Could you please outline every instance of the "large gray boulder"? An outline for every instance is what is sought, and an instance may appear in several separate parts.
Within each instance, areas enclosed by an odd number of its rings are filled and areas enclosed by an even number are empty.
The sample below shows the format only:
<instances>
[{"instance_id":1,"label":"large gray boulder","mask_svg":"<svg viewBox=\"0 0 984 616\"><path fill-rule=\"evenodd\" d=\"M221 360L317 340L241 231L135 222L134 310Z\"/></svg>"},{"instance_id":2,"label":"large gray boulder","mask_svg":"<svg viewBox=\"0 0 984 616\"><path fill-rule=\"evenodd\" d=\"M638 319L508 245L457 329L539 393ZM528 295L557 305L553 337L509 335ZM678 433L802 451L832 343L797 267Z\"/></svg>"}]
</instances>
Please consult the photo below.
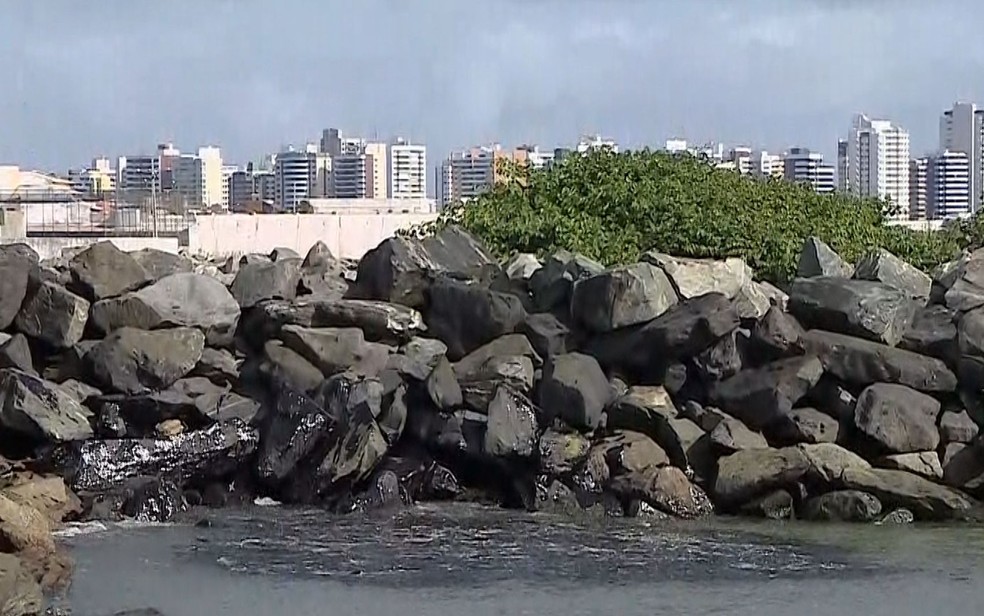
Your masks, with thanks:
<instances>
[{"instance_id":1,"label":"large gray boulder","mask_svg":"<svg viewBox=\"0 0 984 616\"><path fill-rule=\"evenodd\" d=\"M15 321L17 329L29 336L42 341L56 348L69 348L81 340L89 314L90 303L83 298L52 282L43 282L25 301Z\"/></svg>"},{"instance_id":2,"label":"large gray boulder","mask_svg":"<svg viewBox=\"0 0 984 616\"><path fill-rule=\"evenodd\" d=\"M241 309L237 301L223 284L211 277L192 273L178 273L161 278L155 283L140 290L97 302L92 306L90 318L93 324L103 332L109 332L122 327L130 327L148 330L177 327L194 327L202 330L210 346L225 346L231 344L241 315Z\"/></svg>"},{"instance_id":3,"label":"large gray boulder","mask_svg":"<svg viewBox=\"0 0 984 616\"><path fill-rule=\"evenodd\" d=\"M750 332L749 346L754 356L768 360L774 360L802 353L802 341L805 331L795 318L783 311L779 307L773 306L768 310L764 316L755 323Z\"/></svg>"},{"instance_id":4,"label":"large gray boulder","mask_svg":"<svg viewBox=\"0 0 984 616\"><path fill-rule=\"evenodd\" d=\"M761 430L786 417L792 410L795 404L815 386L823 373L822 362L815 356L801 356L773 362L760 368L744 370L729 378L714 385L709 392L710 401L743 422L752 430Z\"/></svg>"},{"instance_id":5,"label":"large gray boulder","mask_svg":"<svg viewBox=\"0 0 984 616\"><path fill-rule=\"evenodd\" d=\"M539 404L547 418L559 417L572 427L585 431L595 429L599 424L604 410L611 398L611 391L608 380L598 364L592 357L578 353L571 353L549 358L544 366L543 375L538 388Z\"/></svg>"},{"instance_id":6,"label":"large gray boulder","mask_svg":"<svg viewBox=\"0 0 984 616\"><path fill-rule=\"evenodd\" d=\"M709 443L715 451L722 455L726 455L748 449L769 449L768 441L759 433L751 430L739 420L730 417L724 419L711 429L708 434Z\"/></svg>"},{"instance_id":7,"label":"large gray boulder","mask_svg":"<svg viewBox=\"0 0 984 616\"><path fill-rule=\"evenodd\" d=\"M556 477L564 476L573 472L587 457L591 448L590 441L577 432L563 432L548 428L539 439L539 468L546 475Z\"/></svg>"},{"instance_id":8,"label":"large gray boulder","mask_svg":"<svg viewBox=\"0 0 984 616\"><path fill-rule=\"evenodd\" d=\"M508 334L495 339L473 351L453 364L455 374L462 379L467 379L479 376L483 369L493 359L499 357L528 357L535 368L540 368L543 362L540 356L534 348L528 338L522 334Z\"/></svg>"},{"instance_id":9,"label":"large gray boulder","mask_svg":"<svg viewBox=\"0 0 984 616\"><path fill-rule=\"evenodd\" d=\"M136 394L167 388L189 373L201 358L205 343L205 336L200 330L191 328L178 328L167 330L147 331L125 327L113 331L86 354L85 359L93 376L105 387L121 393Z\"/></svg>"},{"instance_id":10,"label":"large gray boulder","mask_svg":"<svg viewBox=\"0 0 984 616\"><path fill-rule=\"evenodd\" d=\"M497 387L494 396L488 406L488 419L483 448L486 454L497 457L521 459L531 458L538 453L539 426L535 410L531 402L522 394L504 384Z\"/></svg>"},{"instance_id":11,"label":"large gray boulder","mask_svg":"<svg viewBox=\"0 0 984 616\"><path fill-rule=\"evenodd\" d=\"M665 273L657 267L646 263L637 263L612 269L578 281L574 284L571 301L571 313L574 320L593 332L605 332L628 326L647 322L661 315L671 306L677 302L677 296Z\"/></svg>"},{"instance_id":12,"label":"large gray boulder","mask_svg":"<svg viewBox=\"0 0 984 616\"><path fill-rule=\"evenodd\" d=\"M945 289L944 300L948 308L962 312L984 307L984 249L979 249L961 258L955 263L949 265L941 274L938 284Z\"/></svg>"},{"instance_id":13,"label":"large gray boulder","mask_svg":"<svg viewBox=\"0 0 984 616\"><path fill-rule=\"evenodd\" d=\"M643 259L664 271L679 295L681 299L690 299L709 293L719 293L731 299L735 297L746 283L751 281L751 271L742 259L730 258L719 260L674 257L660 252L649 252L644 255Z\"/></svg>"},{"instance_id":14,"label":"large gray boulder","mask_svg":"<svg viewBox=\"0 0 984 616\"><path fill-rule=\"evenodd\" d=\"M829 276L849 278L853 273L853 267L838 255L832 248L817 237L812 236L806 239L800 253L797 270L797 276L805 278L824 276Z\"/></svg>"},{"instance_id":15,"label":"large gray boulder","mask_svg":"<svg viewBox=\"0 0 984 616\"><path fill-rule=\"evenodd\" d=\"M894 346L900 341L914 319L918 303L903 292L884 283L864 280L852 280L836 277L795 278L790 289L789 310L807 329L821 329L860 337Z\"/></svg>"},{"instance_id":16,"label":"large gray boulder","mask_svg":"<svg viewBox=\"0 0 984 616\"><path fill-rule=\"evenodd\" d=\"M955 364L959 356L958 333L957 327L958 313L941 305L930 305L917 311L912 323L899 343L900 348L941 359L951 365Z\"/></svg>"},{"instance_id":17,"label":"large gray boulder","mask_svg":"<svg viewBox=\"0 0 984 616\"><path fill-rule=\"evenodd\" d=\"M286 347L281 340L268 340L263 347L263 353L259 368L260 372L265 375L274 383L281 384L300 392L309 392L317 388L324 380L324 375L321 370L296 352Z\"/></svg>"},{"instance_id":18,"label":"large gray boulder","mask_svg":"<svg viewBox=\"0 0 984 616\"><path fill-rule=\"evenodd\" d=\"M519 329L524 333L535 350L542 357L563 354L572 349L571 334L570 329L554 315L550 313L539 313L528 315Z\"/></svg>"},{"instance_id":19,"label":"large gray boulder","mask_svg":"<svg viewBox=\"0 0 984 616\"><path fill-rule=\"evenodd\" d=\"M430 335L439 339L447 345L449 359L457 360L496 338L516 331L526 317L526 313L519 298L515 295L493 291L478 285L445 279L432 283L429 289L426 321Z\"/></svg>"},{"instance_id":20,"label":"large gray boulder","mask_svg":"<svg viewBox=\"0 0 984 616\"><path fill-rule=\"evenodd\" d=\"M120 250L111 241L102 241L92 245L79 253L70 261L69 267L72 279L72 289L90 301L96 301L121 294L138 288L150 281L150 277L139 263L130 255Z\"/></svg>"},{"instance_id":21,"label":"large gray boulder","mask_svg":"<svg viewBox=\"0 0 984 616\"><path fill-rule=\"evenodd\" d=\"M366 342L362 331L355 328L309 328L293 325L287 325L282 328L280 336L286 347L296 352L313 364L326 376L349 370L359 374L373 376L379 373L385 366L392 349L384 344Z\"/></svg>"},{"instance_id":22,"label":"large gray boulder","mask_svg":"<svg viewBox=\"0 0 984 616\"><path fill-rule=\"evenodd\" d=\"M230 287L230 292L242 308L250 308L265 300L280 299L291 300L296 296L301 270L301 259L284 259L273 262L257 262L246 264L240 268Z\"/></svg>"},{"instance_id":23,"label":"large gray boulder","mask_svg":"<svg viewBox=\"0 0 984 616\"><path fill-rule=\"evenodd\" d=\"M565 317L568 315L571 295L574 284L578 281L603 272L605 268L600 264L581 255L573 254L565 250L561 250L547 257L542 267L533 273L528 284L533 297L535 309L539 312L557 312Z\"/></svg>"},{"instance_id":24,"label":"large gray boulder","mask_svg":"<svg viewBox=\"0 0 984 616\"><path fill-rule=\"evenodd\" d=\"M643 325L626 328L594 336L585 346L586 352L597 358L602 365L625 375L644 380L661 377L666 366L680 359L689 359L706 349L739 326L740 320L733 302L723 295L716 293L711 293L677 303L661 316Z\"/></svg>"},{"instance_id":25,"label":"large gray boulder","mask_svg":"<svg viewBox=\"0 0 984 616\"><path fill-rule=\"evenodd\" d=\"M814 408L805 407L791 410L767 427L767 432L773 441L783 445L792 445L802 443L814 444L819 443L833 443L837 441L840 433L840 424L839 420Z\"/></svg>"},{"instance_id":26,"label":"large gray boulder","mask_svg":"<svg viewBox=\"0 0 984 616\"><path fill-rule=\"evenodd\" d=\"M367 340L398 343L404 342L426 330L421 314L416 310L402 305L379 301L365 300L337 299L315 296L304 296L291 300L270 300L262 302L251 310L242 329L249 338L262 344L267 339L278 336L281 327L291 324L307 327L356 327L362 330Z\"/></svg>"},{"instance_id":27,"label":"large gray boulder","mask_svg":"<svg viewBox=\"0 0 984 616\"><path fill-rule=\"evenodd\" d=\"M917 475L904 471L873 468L846 468L840 476L838 483L847 489L863 491L876 496L887 509L904 508L910 510L919 520L943 520L960 516L972 507L971 501L955 490L934 483Z\"/></svg>"},{"instance_id":28,"label":"large gray boulder","mask_svg":"<svg viewBox=\"0 0 984 616\"><path fill-rule=\"evenodd\" d=\"M496 261L480 242L459 227L451 226L440 231L436 234L422 239L414 237L395 237L385 240L363 256L359 263L356 284L360 297L387 301L421 309L426 305L426 291L431 279L440 274L463 278L476 278L489 269L499 269Z\"/></svg>"},{"instance_id":29,"label":"large gray boulder","mask_svg":"<svg viewBox=\"0 0 984 616\"><path fill-rule=\"evenodd\" d=\"M0 553L0 613L4 616L33 616L43 613L45 602L42 589L28 565L15 554Z\"/></svg>"},{"instance_id":30,"label":"large gray boulder","mask_svg":"<svg viewBox=\"0 0 984 616\"><path fill-rule=\"evenodd\" d=\"M89 421L91 413L74 398L55 384L17 369L2 369L0 373L0 427L39 443L54 443L91 438L93 434Z\"/></svg>"},{"instance_id":31,"label":"large gray boulder","mask_svg":"<svg viewBox=\"0 0 984 616\"><path fill-rule=\"evenodd\" d=\"M810 330L803 338L806 351L819 357L827 372L848 383L859 385L869 385L875 383L894 383L907 386L920 391L933 392L949 392L955 390L957 383L956 376L941 360L849 336L818 330Z\"/></svg>"},{"instance_id":32,"label":"large gray boulder","mask_svg":"<svg viewBox=\"0 0 984 616\"><path fill-rule=\"evenodd\" d=\"M878 281L899 289L911 297L924 300L929 297L932 284L930 276L884 249L879 249L865 255L855 266L854 279Z\"/></svg>"},{"instance_id":33,"label":"large gray boulder","mask_svg":"<svg viewBox=\"0 0 984 616\"><path fill-rule=\"evenodd\" d=\"M202 483L229 475L250 458L258 443L258 431L239 420L232 420L200 430L186 432L173 437L157 439L116 439L79 441L65 444L52 455L52 459L61 469L73 490L85 493L104 492L121 485L129 479L141 476L173 476Z\"/></svg>"},{"instance_id":34,"label":"large gray boulder","mask_svg":"<svg viewBox=\"0 0 984 616\"><path fill-rule=\"evenodd\" d=\"M854 426L875 443L886 453L908 453L935 450L941 438L935 424L940 411L940 403L932 397L901 385L884 383L868 386L859 396L854 416Z\"/></svg>"},{"instance_id":35,"label":"large gray boulder","mask_svg":"<svg viewBox=\"0 0 984 616\"><path fill-rule=\"evenodd\" d=\"M984 497L984 441L979 440L973 444L952 443L947 445L943 461L943 479L946 484L958 489L979 499Z\"/></svg>"},{"instance_id":36,"label":"large gray boulder","mask_svg":"<svg viewBox=\"0 0 984 616\"><path fill-rule=\"evenodd\" d=\"M941 438L944 444L955 443L971 443L978 435L980 431L978 424L974 421L966 410L955 411L951 410L943 413L940 418L939 427Z\"/></svg>"},{"instance_id":37,"label":"large gray boulder","mask_svg":"<svg viewBox=\"0 0 984 616\"><path fill-rule=\"evenodd\" d=\"M33 358L27 338L22 334L17 334L13 335L5 341L0 341L0 369L7 368L15 368L30 373L36 373L33 362Z\"/></svg>"},{"instance_id":38,"label":"large gray boulder","mask_svg":"<svg viewBox=\"0 0 984 616\"><path fill-rule=\"evenodd\" d=\"M873 463L877 467L905 471L921 476L934 481L939 481L943 479L944 473L939 456L936 451L925 451L908 453L890 454L878 459Z\"/></svg>"},{"instance_id":39,"label":"large gray boulder","mask_svg":"<svg viewBox=\"0 0 984 616\"><path fill-rule=\"evenodd\" d=\"M803 509L803 517L808 520L815 521L863 522L872 522L878 519L882 511L881 502L874 496L868 493L854 490L836 490L810 499L805 502Z\"/></svg>"},{"instance_id":40,"label":"large gray boulder","mask_svg":"<svg viewBox=\"0 0 984 616\"><path fill-rule=\"evenodd\" d=\"M144 270L150 280L155 281L174 274L194 272L194 263L185 256L151 248L146 248L128 253Z\"/></svg>"},{"instance_id":41,"label":"large gray boulder","mask_svg":"<svg viewBox=\"0 0 984 616\"><path fill-rule=\"evenodd\" d=\"M38 255L28 246L22 245L6 245L0 246L0 330L7 329L14 321L27 295L32 272L38 271Z\"/></svg>"}]
</instances>

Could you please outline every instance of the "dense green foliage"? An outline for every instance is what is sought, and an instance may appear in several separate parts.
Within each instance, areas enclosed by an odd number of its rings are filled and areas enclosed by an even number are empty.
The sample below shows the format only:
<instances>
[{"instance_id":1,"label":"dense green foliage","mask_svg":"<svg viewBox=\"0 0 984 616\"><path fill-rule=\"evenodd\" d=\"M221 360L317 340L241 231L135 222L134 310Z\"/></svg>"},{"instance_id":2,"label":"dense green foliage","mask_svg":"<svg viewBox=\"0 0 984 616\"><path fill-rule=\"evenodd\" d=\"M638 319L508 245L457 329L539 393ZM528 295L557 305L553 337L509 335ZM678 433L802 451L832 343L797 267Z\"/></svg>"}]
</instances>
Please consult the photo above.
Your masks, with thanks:
<instances>
[{"instance_id":1,"label":"dense green foliage","mask_svg":"<svg viewBox=\"0 0 984 616\"><path fill-rule=\"evenodd\" d=\"M513 165L503 171L508 180L499 183L481 198L445 209L436 225L457 223L484 240L490 248L503 256L516 252L548 253L560 248L579 252L606 264L629 263L651 248L679 256L714 257L739 256L745 258L761 278L781 282L794 275L799 252L805 238L816 234L852 262L871 248L883 247L923 269L952 258L965 246L978 243L983 234L974 220L936 232L913 231L885 224L883 202L842 195L820 195L805 187L782 181L761 181L714 167L694 157L644 150L619 153L599 151L586 156L571 156L547 169L533 170Z\"/></svg>"}]
</instances>

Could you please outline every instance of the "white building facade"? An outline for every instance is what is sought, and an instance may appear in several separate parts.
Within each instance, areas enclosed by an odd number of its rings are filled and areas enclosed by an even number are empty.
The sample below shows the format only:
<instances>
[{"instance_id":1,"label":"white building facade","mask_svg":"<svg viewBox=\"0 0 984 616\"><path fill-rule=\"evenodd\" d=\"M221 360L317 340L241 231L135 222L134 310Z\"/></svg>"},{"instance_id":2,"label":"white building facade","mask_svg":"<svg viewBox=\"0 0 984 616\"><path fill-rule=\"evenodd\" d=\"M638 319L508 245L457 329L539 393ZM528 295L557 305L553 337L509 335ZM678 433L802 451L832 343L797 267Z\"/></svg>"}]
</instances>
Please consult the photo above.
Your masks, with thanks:
<instances>
[{"instance_id":1,"label":"white building facade","mask_svg":"<svg viewBox=\"0 0 984 616\"><path fill-rule=\"evenodd\" d=\"M975 103L957 102L948 110L944 111L940 119L939 132L939 147L941 151L962 152L967 155L970 171L969 187L971 211L977 212L984 203L984 109L979 109Z\"/></svg>"},{"instance_id":2,"label":"white building facade","mask_svg":"<svg viewBox=\"0 0 984 616\"><path fill-rule=\"evenodd\" d=\"M821 153L812 151L807 148L796 147L789 150L785 156L783 165L784 176L787 181L809 185L816 193L833 193L835 188L835 172L833 166L825 164Z\"/></svg>"},{"instance_id":3,"label":"white building facade","mask_svg":"<svg viewBox=\"0 0 984 616\"><path fill-rule=\"evenodd\" d=\"M388 197L395 199L421 199L427 197L427 155L426 146L421 144L413 144L401 139L393 143L389 149L389 186Z\"/></svg>"},{"instance_id":4,"label":"white building facade","mask_svg":"<svg viewBox=\"0 0 984 616\"><path fill-rule=\"evenodd\" d=\"M847 174L846 191L861 196L882 199L888 203L888 214L892 219L903 220L909 218L909 179L910 147L908 131L885 120L873 120L860 113L854 120L847 141Z\"/></svg>"},{"instance_id":5,"label":"white building facade","mask_svg":"<svg viewBox=\"0 0 984 616\"><path fill-rule=\"evenodd\" d=\"M928 171L928 194L927 217L935 219L951 219L968 217L972 213L970 157L965 152L944 150L929 158Z\"/></svg>"}]
</instances>

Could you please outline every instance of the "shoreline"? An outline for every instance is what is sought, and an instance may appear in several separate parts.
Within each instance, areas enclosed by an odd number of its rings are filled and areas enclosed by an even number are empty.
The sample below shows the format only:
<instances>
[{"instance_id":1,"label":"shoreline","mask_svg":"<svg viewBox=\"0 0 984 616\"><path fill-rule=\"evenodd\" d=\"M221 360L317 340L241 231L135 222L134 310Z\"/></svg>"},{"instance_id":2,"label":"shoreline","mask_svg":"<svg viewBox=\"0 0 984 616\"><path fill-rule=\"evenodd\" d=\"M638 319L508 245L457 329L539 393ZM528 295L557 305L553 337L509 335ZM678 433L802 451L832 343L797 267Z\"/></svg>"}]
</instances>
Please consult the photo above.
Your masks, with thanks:
<instances>
[{"instance_id":1,"label":"shoreline","mask_svg":"<svg viewBox=\"0 0 984 616\"><path fill-rule=\"evenodd\" d=\"M398 237L386 240L353 267L334 258L322 243L303 257L285 249L212 263L150 250L126 254L107 241L44 263L25 246L0 246L0 276L5 284L0 313L0 452L12 460L0 474L0 531L44 590L66 583L70 566L51 538L51 528L73 519L177 520L186 508L234 506L261 498L359 516L425 502L475 501L507 508L595 516L701 519L720 513L770 519L885 523L979 521L984 484L984 404L975 388L984 381L984 310L964 306L984 292L973 285L984 252L966 255L934 279L883 251L864 258L856 271L815 237L804 243L798 276L785 291L758 281L743 261L686 259L653 252L637 263L609 269L565 251L541 260L526 254L500 263L472 236L452 226L428 238ZM39 592L18 572L18 584L30 598Z\"/></svg>"}]
</instances>

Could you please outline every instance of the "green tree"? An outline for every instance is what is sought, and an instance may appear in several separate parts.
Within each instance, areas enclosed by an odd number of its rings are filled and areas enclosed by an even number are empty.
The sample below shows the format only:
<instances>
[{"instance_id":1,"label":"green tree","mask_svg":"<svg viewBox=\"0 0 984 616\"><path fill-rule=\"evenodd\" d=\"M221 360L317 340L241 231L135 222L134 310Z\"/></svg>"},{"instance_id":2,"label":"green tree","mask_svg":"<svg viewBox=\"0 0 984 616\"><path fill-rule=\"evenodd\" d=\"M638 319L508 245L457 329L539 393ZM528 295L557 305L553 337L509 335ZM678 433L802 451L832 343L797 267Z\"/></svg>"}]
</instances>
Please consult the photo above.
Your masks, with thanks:
<instances>
[{"instance_id":1,"label":"green tree","mask_svg":"<svg viewBox=\"0 0 984 616\"><path fill-rule=\"evenodd\" d=\"M872 248L883 247L923 268L953 257L972 235L978 243L984 240L984 228L970 222L933 233L913 231L887 225L884 216L885 202L839 194L821 195L804 186L778 180L763 181L715 167L692 156L645 150L617 153L605 149L583 156L573 156L541 170L510 163L500 172L503 180L477 199L445 209L436 225L459 224L485 241L490 248L502 256L517 252L546 254L564 247L609 265L634 261L645 251L656 250L680 256L721 258L733 256L744 257L762 279L783 282L794 275L799 252L805 237L817 235L852 262Z\"/></svg>"}]
</instances>

